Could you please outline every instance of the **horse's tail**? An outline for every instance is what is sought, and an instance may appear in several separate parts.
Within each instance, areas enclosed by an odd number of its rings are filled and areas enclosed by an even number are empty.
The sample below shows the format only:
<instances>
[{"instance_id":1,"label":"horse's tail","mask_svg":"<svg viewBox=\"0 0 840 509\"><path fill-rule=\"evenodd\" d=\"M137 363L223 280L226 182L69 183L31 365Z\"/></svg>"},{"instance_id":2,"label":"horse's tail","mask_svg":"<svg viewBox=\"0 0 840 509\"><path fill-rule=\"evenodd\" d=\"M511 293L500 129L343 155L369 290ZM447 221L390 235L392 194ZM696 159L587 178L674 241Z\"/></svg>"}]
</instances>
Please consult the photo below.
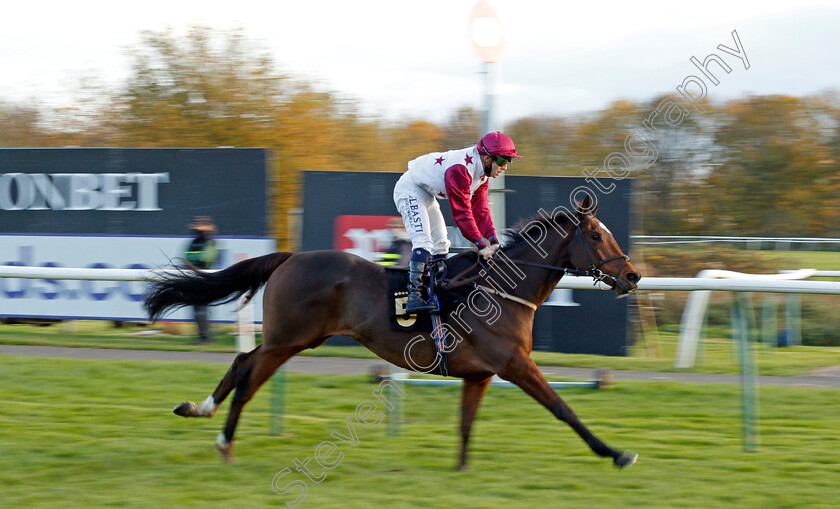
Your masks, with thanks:
<instances>
[{"instance_id":1,"label":"horse's tail","mask_svg":"<svg viewBox=\"0 0 840 509\"><path fill-rule=\"evenodd\" d=\"M184 269L175 274L166 274L159 280L152 282L144 298L144 306L152 322L156 321L167 311L190 305L220 304L232 301L246 294L247 303L268 280L273 271L294 254L289 252L278 252L239 262L223 270L212 273L193 268Z\"/></svg>"}]
</instances>

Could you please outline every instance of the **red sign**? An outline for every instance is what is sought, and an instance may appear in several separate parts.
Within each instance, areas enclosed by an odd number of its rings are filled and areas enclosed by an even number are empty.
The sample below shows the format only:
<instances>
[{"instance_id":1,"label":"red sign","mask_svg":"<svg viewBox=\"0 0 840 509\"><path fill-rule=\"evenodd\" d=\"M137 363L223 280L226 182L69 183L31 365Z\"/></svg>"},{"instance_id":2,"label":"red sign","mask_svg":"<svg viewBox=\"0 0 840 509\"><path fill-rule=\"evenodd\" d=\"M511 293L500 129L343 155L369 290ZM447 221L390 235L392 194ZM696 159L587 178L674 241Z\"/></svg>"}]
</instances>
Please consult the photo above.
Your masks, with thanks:
<instances>
[{"instance_id":1,"label":"red sign","mask_svg":"<svg viewBox=\"0 0 840 509\"><path fill-rule=\"evenodd\" d=\"M336 217L334 225L334 249L348 252L375 262L378 253L385 252L393 241L394 236L387 223L395 218L400 219L399 216L340 215Z\"/></svg>"}]
</instances>

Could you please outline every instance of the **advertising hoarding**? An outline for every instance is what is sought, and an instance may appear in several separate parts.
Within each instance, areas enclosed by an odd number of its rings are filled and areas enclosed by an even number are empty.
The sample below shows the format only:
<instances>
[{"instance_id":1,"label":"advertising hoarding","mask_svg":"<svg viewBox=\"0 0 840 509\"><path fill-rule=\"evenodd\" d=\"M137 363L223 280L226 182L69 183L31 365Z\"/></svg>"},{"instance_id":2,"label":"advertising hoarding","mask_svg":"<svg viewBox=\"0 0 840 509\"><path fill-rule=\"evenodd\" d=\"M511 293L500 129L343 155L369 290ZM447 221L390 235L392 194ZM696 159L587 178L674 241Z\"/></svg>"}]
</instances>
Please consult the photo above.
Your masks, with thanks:
<instances>
[{"instance_id":1,"label":"advertising hoarding","mask_svg":"<svg viewBox=\"0 0 840 509\"><path fill-rule=\"evenodd\" d=\"M42 148L22 149L0 148L0 233L36 233L135 235L175 235L188 233L185 226L196 214L212 216L222 235L267 237L269 232L266 217L266 170L269 154L266 149L135 149L113 148Z\"/></svg>"},{"instance_id":2,"label":"advertising hoarding","mask_svg":"<svg viewBox=\"0 0 840 509\"><path fill-rule=\"evenodd\" d=\"M195 216L210 216L217 227L220 257L214 268L224 268L243 258L259 256L275 251L276 243L269 236L266 210L268 150L227 148L210 149L39 148L22 149L0 149L0 265L83 268L166 268L183 255L191 239L188 225ZM0 317L77 318L119 320L146 320L140 304L145 283L0 278ZM213 321L235 322L236 303L210 309ZM192 312L188 308L167 315L166 320L191 320ZM257 322L262 318L261 298L254 299Z\"/></svg>"},{"instance_id":3,"label":"advertising hoarding","mask_svg":"<svg viewBox=\"0 0 840 509\"><path fill-rule=\"evenodd\" d=\"M82 235L0 235L0 265L42 267L151 269L171 267L173 263L183 265L179 259L191 241L191 237L170 237L136 236L125 237ZM14 317L64 319L96 319L145 321L147 317L142 308L141 302L147 283L136 281L89 281L0 278L0 316ZM221 267L229 266L237 260L263 255L274 251L274 239L219 237L217 241L220 256L217 265ZM210 309L213 322L236 322L237 303L231 303ZM184 308L167 314L165 320L192 320L192 309ZM256 321L262 321L261 295L254 299Z\"/></svg>"}]
</instances>

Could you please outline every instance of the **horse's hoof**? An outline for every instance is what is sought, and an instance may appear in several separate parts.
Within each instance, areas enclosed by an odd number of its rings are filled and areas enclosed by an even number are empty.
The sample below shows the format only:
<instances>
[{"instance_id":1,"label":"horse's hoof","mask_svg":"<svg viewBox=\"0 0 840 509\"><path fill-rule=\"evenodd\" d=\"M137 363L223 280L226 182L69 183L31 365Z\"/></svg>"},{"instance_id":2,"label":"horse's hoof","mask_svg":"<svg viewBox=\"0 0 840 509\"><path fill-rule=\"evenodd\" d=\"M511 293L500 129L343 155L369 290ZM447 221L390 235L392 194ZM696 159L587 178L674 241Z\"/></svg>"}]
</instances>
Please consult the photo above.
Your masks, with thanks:
<instances>
[{"instance_id":1,"label":"horse's hoof","mask_svg":"<svg viewBox=\"0 0 840 509\"><path fill-rule=\"evenodd\" d=\"M197 405L193 402L183 402L177 406L173 409L173 413L180 416L185 417L193 417L197 415Z\"/></svg>"},{"instance_id":2,"label":"horse's hoof","mask_svg":"<svg viewBox=\"0 0 840 509\"><path fill-rule=\"evenodd\" d=\"M626 451L616 458L614 460L615 465L621 468L629 466L635 463L639 454L628 451Z\"/></svg>"},{"instance_id":3,"label":"horse's hoof","mask_svg":"<svg viewBox=\"0 0 840 509\"><path fill-rule=\"evenodd\" d=\"M215 446L217 450L221 454L223 459L225 463L230 464L234 462L234 459L232 451L232 442L227 442L222 432L217 438Z\"/></svg>"},{"instance_id":4,"label":"horse's hoof","mask_svg":"<svg viewBox=\"0 0 840 509\"><path fill-rule=\"evenodd\" d=\"M228 446L227 448L222 448L217 445L216 448L221 455L223 460L226 464L230 464L234 463L234 457L232 453L232 446Z\"/></svg>"}]
</instances>

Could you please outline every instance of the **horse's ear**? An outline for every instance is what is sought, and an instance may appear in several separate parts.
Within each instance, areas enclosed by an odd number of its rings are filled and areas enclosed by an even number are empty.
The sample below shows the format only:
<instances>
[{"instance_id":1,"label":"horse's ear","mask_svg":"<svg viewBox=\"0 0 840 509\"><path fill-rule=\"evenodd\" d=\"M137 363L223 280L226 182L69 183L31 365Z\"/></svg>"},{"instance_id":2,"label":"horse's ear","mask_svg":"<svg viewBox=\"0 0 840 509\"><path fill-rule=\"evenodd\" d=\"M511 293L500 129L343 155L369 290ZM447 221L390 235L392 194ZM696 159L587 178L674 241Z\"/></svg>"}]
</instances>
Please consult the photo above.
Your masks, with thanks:
<instances>
[{"instance_id":1,"label":"horse's ear","mask_svg":"<svg viewBox=\"0 0 840 509\"><path fill-rule=\"evenodd\" d=\"M582 202L578 202L577 215L579 220L583 220L586 216L594 216L598 208L598 203L597 198L591 199L589 194L586 194Z\"/></svg>"}]
</instances>

